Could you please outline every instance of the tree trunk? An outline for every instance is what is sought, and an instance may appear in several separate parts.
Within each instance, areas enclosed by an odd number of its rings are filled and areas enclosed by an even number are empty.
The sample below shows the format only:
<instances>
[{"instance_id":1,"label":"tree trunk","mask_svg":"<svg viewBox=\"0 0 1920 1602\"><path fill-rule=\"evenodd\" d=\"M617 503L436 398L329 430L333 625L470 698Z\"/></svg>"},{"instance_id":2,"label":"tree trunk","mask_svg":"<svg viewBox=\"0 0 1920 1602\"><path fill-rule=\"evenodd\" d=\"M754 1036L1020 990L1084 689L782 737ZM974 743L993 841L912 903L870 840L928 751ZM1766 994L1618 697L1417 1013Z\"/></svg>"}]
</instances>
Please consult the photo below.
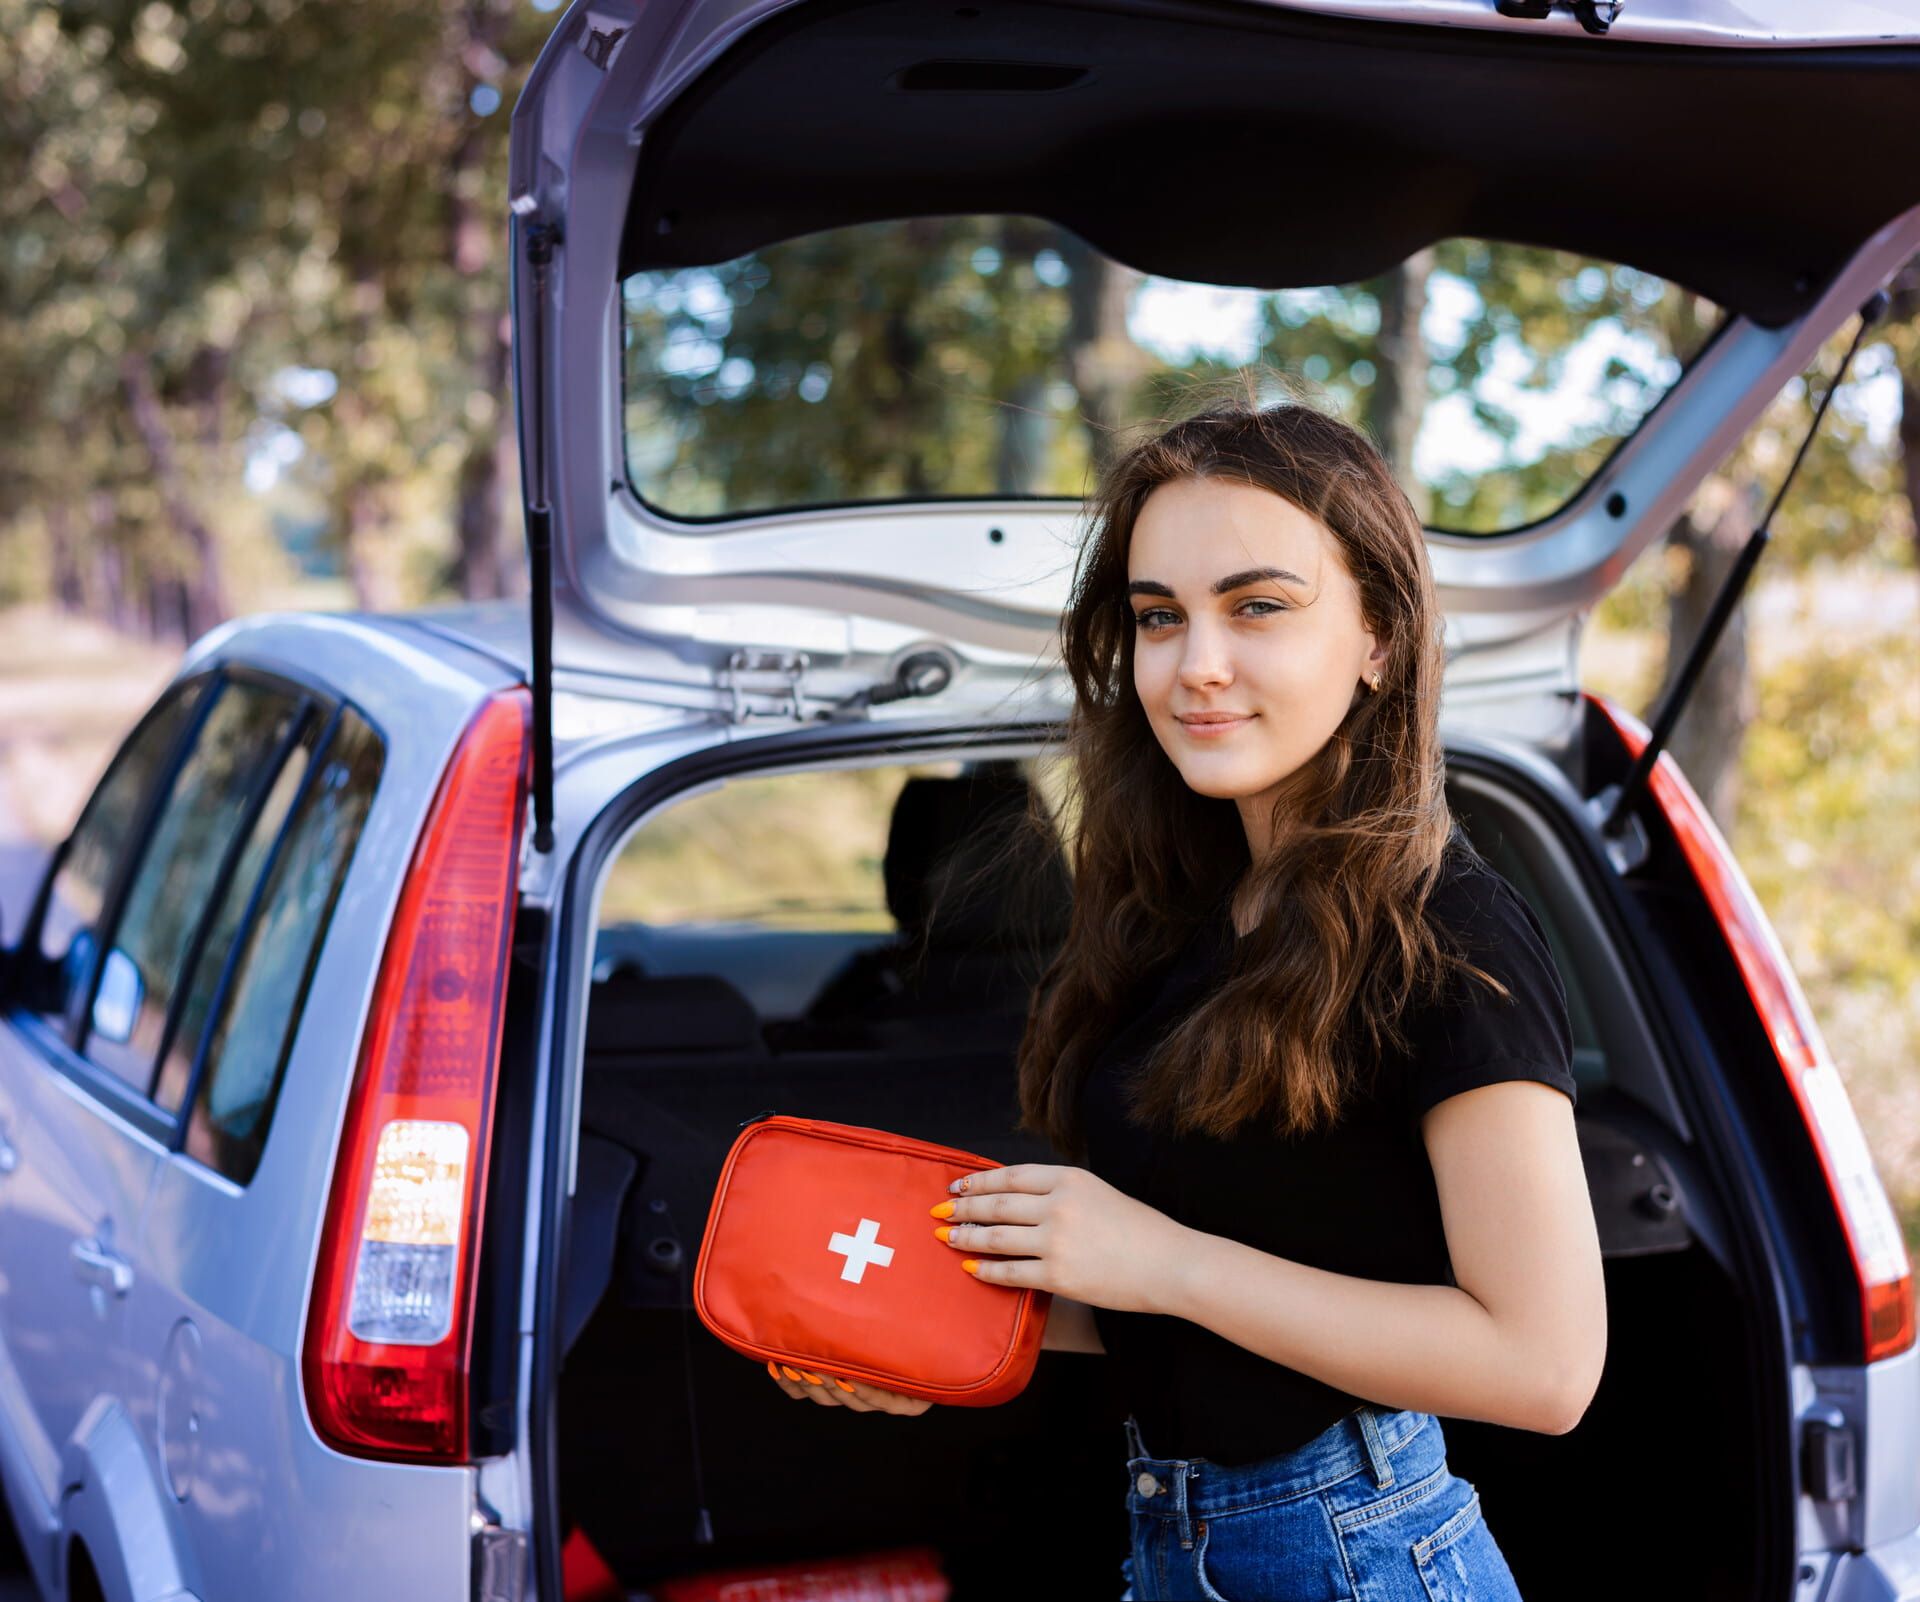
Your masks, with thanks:
<instances>
[{"instance_id":1,"label":"tree trunk","mask_svg":"<svg viewBox=\"0 0 1920 1602\"><path fill-rule=\"evenodd\" d=\"M219 553L210 528L194 503L179 461L175 440L158 393L150 353L131 348L122 359L121 377L132 420L146 449L156 488L172 528L188 559L187 571L179 572L181 625L188 641L196 638L228 617Z\"/></svg>"},{"instance_id":2,"label":"tree trunk","mask_svg":"<svg viewBox=\"0 0 1920 1602\"><path fill-rule=\"evenodd\" d=\"M1023 378L1000 406L996 461L996 492L1005 495L1033 495L1041 492L1047 448L1052 436L1052 424L1045 408L1047 384L1039 375Z\"/></svg>"},{"instance_id":3,"label":"tree trunk","mask_svg":"<svg viewBox=\"0 0 1920 1602\"><path fill-rule=\"evenodd\" d=\"M388 610L392 598L369 556L373 537L388 522L387 513L378 485L364 476L348 487L342 501L343 562L358 610L376 612Z\"/></svg>"},{"instance_id":4,"label":"tree trunk","mask_svg":"<svg viewBox=\"0 0 1920 1602\"><path fill-rule=\"evenodd\" d=\"M1731 834L1738 801L1739 762L1745 733L1757 710L1749 674L1745 605L1737 605L1690 693L1667 747L1723 833ZM1715 480L1696 502L1696 513L1676 521L1667 539L1688 553L1687 577L1669 601L1668 661L1656 705L1664 704L1675 678L1702 629L1708 613L1756 523L1762 507L1760 486L1756 482Z\"/></svg>"},{"instance_id":5,"label":"tree trunk","mask_svg":"<svg viewBox=\"0 0 1920 1602\"><path fill-rule=\"evenodd\" d=\"M121 546L117 504L112 490L97 487L88 493L87 501L90 532L87 545L93 570L91 589L97 605L94 615L121 632L131 632L132 624L128 587L125 581L125 559Z\"/></svg>"},{"instance_id":6,"label":"tree trunk","mask_svg":"<svg viewBox=\"0 0 1920 1602\"><path fill-rule=\"evenodd\" d=\"M1891 345L1900 379L1901 409L1898 433L1901 453L1902 483L1909 509L1910 527L1915 546L1916 567L1920 569L1920 342L1913 341L1910 326L1906 341L1895 339ZM1885 325L1895 329L1920 321L1920 256L1916 256L1901 269L1889 286L1891 303Z\"/></svg>"},{"instance_id":7,"label":"tree trunk","mask_svg":"<svg viewBox=\"0 0 1920 1602\"><path fill-rule=\"evenodd\" d=\"M52 594L60 609L72 615L86 615L90 610L85 575L78 559L78 548L71 508L61 493L56 491L46 503L45 513L50 552Z\"/></svg>"},{"instance_id":8,"label":"tree trunk","mask_svg":"<svg viewBox=\"0 0 1920 1602\"><path fill-rule=\"evenodd\" d=\"M1920 384L1912 376L1903 374L1901 388L1902 406L1899 429L1902 463L1902 480L1909 508L1916 569L1920 567Z\"/></svg>"},{"instance_id":9,"label":"tree trunk","mask_svg":"<svg viewBox=\"0 0 1920 1602\"><path fill-rule=\"evenodd\" d=\"M1094 474L1100 474L1123 446L1118 434L1127 424L1135 392L1151 361L1132 340L1127 328L1127 311L1132 292L1145 275L1116 264L1078 241L1062 242L1061 252L1070 269L1068 362L1090 435L1090 456Z\"/></svg>"},{"instance_id":10,"label":"tree trunk","mask_svg":"<svg viewBox=\"0 0 1920 1602\"><path fill-rule=\"evenodd\" d=\"M463 599L491 600L508 594L502 545L504 473L500 417L505 405L509 366L509 327L496 268L502 231L484 173L489 136L463 103L454 113L466 120L466 132L453 149L448 175L448 257L462 284L466 305L461 336L474 390L492 403L469 415L466 448L457 483L457 549L453 575ZM491 0L472 0L451 14L450 51L476 80L491 81L506 70L499 46L508 18Z\"/></svg>"},{"instance_id":11,"label":"tree trunk","mask_svg":"<svg viewBox=\"0 0 1920 1602\"><path fill-rule=\"evenodd\" d=\"M475 382L493 401L491 413L472 428L458 479L456 580L461 596L469 600L496 599L507 595L506 555L503 548L503 502L506 480L504 456L505 432L499 420L505 414L509 366L509 344L501 329L503 314L495 306L474 317L474 336L486 342L476 361Z\"/></svg>"},{"instance_id":12,"label":"tree trunk","mask_svg":"<svg viewBox=\"0 0 1920 1602\"><path fill-rule=\"evenodd\" d=\"M1379 298L1380 326L1377 341L1377 372L1367 419L1382 452L1424 524L1430 513L1429 494L1413 472L1414 447L1428 398L1428 355L1422 329L1427 282L1433 263L1433 249L1424 247L1383 277Z\"/></svg>"}]
</instances>

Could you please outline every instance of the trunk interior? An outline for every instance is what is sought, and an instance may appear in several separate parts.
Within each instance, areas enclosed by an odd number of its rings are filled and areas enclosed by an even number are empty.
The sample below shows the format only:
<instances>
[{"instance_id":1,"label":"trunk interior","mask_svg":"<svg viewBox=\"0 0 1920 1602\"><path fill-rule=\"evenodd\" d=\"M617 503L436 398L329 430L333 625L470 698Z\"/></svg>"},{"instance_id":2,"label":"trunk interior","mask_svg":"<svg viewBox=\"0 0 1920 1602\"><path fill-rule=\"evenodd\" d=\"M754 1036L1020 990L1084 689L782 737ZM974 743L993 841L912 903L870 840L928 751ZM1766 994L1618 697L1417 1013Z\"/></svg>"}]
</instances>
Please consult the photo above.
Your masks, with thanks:
<instances>
[{"instance_id":1,"label":"trunk interior","mask_svg":"<svg viewBox=\"0 0 1920 1602\"><path fill-rule=\"evenodd\" d=\"M1002 1408L933 1408L917 1418L855 1413L786 1397L757 1364L714 1340L691 1311L690 1282L713 1185L741 1121L768 1109L881 1127L974 1151L996 1162L1059 1160L1043 1142L1015 1134L1014 1058L1037 956L1032 950L940 955L904 987L886 978L887 949L864 953L802 1017L767 1017L724 973L657 973L607 957L616 929L604 930L587 1025L578 1185L565 1285L557 1467L564 1533L579 1528L633 1593L678 1574L925 1545L936 1549L956 1599L1033 1595L1119 1599L1127 1539L1124 1407L1107 1392L1101 1355L1044 1351L1029 1389ZM1580 1089L1577 1122L1605 1258L1609 1337L1606 1376L1582 1423L1558 1437L1446 1417L1449 1466L1480 1489L1485 1516L1526 1595L1565 1602L1635 1595L1654 1571L1665 1595L1747 1602L1761 1593L1764 1432L1778 1407L1746 1353L1772 1311L1742 1306L1716 1192L1675 1108L1664 1066L1595 913L1529 789L1449 763L1449 800L1480 852L1534 904L1568 985ZM693 1539L702 1502L711 1514L712 1545ZM914 857L932 861L943 842L920 841Z\"/></svg>"}]
</instances>

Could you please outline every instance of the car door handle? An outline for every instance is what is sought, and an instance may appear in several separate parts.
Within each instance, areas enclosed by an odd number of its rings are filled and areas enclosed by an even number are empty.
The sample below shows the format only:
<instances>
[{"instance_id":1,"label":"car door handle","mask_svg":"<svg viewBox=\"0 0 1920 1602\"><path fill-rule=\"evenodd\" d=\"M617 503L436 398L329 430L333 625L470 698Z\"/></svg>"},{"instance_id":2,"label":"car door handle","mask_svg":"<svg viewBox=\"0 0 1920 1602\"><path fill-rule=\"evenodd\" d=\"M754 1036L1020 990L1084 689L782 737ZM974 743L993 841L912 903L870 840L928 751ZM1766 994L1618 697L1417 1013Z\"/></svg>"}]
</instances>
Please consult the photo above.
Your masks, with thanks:
<instances>
[{"instance_id":1,"label":"car door handle","mask_svg":"<svg viewBox=\"0 0 1920 1602\"><path fill-rule=\"evenodd\" d=\"M83 1281L110 1289L118 1296L125 1296L133 1283L133 1268L127 1260L92 1238L74 1240L71 1249L71 1257L77 1277Z\"/></svg>"}]
</instances>

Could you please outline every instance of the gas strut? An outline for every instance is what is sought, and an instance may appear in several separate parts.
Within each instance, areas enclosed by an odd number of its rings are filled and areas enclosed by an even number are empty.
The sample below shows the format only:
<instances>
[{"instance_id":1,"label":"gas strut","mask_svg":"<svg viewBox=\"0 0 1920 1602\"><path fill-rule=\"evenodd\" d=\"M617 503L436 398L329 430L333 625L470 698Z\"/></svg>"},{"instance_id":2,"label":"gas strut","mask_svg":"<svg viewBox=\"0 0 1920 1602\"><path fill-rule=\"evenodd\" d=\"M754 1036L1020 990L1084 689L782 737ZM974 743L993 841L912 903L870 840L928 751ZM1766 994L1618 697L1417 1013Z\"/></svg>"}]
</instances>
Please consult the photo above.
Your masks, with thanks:
<instances>
[{"instance_id":1,"label":"gas strut","mask_svg":"<svg viewBox=\"0 0 1920 1602\"><path fill-rule=\"evenodd\" d=\"M546 282L559 229L551 223L522 223L522 235L532 276L531 311L532 337L528 361L517 386L526 418L531 449L523 470L523 493L530 562L530 621L531 637L533 849L544 854L553 851L552 657L552 514L549 496L543 374L546 360Z\"/></svg>"},{"instance_id":2,"label":"gas strut","mask_svg":"<svg viewBox=\"0 0 1920 1602\"><path fill-rule=\"evenodd\" d=\"M1885 289L1875 291L1859 309L1859 325L1833 379L1824 392L1805 435L1760 524L1743 547L1728 578L1715 597L1707 619L1653 721L1646 743L1619 789L1600 828L1603 836L1616 835L1624 823L1633 799L1646 782L1687 699L1769 539L1771 522L1809 447L1866 331L1885 314L1891 299Z\"/></svg>"}]
</instances>

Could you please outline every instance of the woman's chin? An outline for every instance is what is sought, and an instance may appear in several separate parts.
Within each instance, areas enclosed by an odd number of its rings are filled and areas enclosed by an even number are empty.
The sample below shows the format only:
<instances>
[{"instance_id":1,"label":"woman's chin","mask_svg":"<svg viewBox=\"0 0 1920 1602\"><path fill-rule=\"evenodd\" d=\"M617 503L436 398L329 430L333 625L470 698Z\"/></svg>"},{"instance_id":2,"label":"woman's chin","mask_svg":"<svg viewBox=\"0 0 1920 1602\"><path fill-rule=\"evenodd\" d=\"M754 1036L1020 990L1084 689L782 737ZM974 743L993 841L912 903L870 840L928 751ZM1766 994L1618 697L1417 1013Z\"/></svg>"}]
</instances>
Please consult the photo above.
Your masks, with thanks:
<instances>
[{"instance_id":1,"label":"woman's chin","mask_svg":"<svg viewBox=\"0 0 1920 1602\"><path fill-rule=\"evenodd\" d=\"M1195 759L1181 765L1182 776L1189 788L1199 794L1216 799L1236 800L1259 793L1271 787L1277 777L1248 769L1244 764L1221 763Z\"/></svg>"}]
</instances>

